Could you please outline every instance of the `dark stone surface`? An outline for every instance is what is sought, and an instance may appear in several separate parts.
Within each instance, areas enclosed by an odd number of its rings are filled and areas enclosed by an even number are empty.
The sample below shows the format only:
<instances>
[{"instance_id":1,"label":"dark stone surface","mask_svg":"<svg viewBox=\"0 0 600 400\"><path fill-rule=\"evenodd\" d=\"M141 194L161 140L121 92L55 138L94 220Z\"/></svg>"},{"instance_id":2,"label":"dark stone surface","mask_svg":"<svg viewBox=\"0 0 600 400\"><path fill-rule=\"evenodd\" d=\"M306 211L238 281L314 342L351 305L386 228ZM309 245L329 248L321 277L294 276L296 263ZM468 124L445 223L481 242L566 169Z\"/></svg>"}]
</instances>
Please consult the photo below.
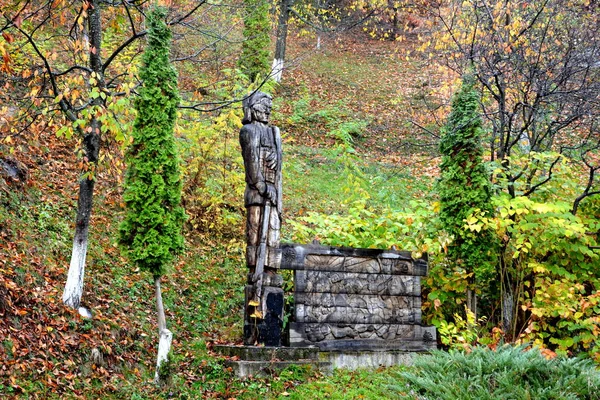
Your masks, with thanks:
<instances>
[{"instance_id":1,"label":"dark stone surface","mask_svg":"<svg viewBox=\"0 0 600 400\"><path fill-rule=\"evenodd\" d=\"M390 250L372 249L345 248L317 245L281 244L282 256L281 269L312 270L355 273L385 274L419 276L427 276L427 255L420 259L413 259L410 252Z\"/></svg>"},{"instance_id":2,"label":"dark stone surface","mask_svg":"<svg viewBox=\"0 0 600 400\"><path fill-rule=\"evenodd\" d=\"M263 314L263 318L253 318L247 315L244 326L244 341L246 345L262 344L270 347L277 346L281 346L282 342L282 328L283 314L284 294L281 288L266 287L263 291L265 298L265 308ZM247 285L246 296L248 299L248 293L252 290L252 286Z\"/></svg>"},{"instance_id":3,"label":"dark stone surface","mask_svg":"<svg viewBox=\"0 0 600 400\"><path fill-rule=\"evenodd\" d=\"M421 340L408 340L382 341L365 340L360 339L356 340L331 340L320 342L318 345L320 352L336 352L341 353L357 351L371 351L375 352L386 351L425 352L438 348L435 342L428 342Z\"/></svg>"},{"instance_id":4,"label":"dark stone surface","mask_svg":"<svg viewBox=\"0 0 600 400\"><path fill-rule=\"evenodd\" d=\"M295 313L289 334L291 346L318 346L321 350L334 351L388 350L425 351L436 347L435 328L421 326L421 277L427 274L427 258L414 260L409 252L390 250L343 248L324 246L315 243L308 245L282 244L282 268L293 269L295 278Z\"/></svg>"}]
</instances>

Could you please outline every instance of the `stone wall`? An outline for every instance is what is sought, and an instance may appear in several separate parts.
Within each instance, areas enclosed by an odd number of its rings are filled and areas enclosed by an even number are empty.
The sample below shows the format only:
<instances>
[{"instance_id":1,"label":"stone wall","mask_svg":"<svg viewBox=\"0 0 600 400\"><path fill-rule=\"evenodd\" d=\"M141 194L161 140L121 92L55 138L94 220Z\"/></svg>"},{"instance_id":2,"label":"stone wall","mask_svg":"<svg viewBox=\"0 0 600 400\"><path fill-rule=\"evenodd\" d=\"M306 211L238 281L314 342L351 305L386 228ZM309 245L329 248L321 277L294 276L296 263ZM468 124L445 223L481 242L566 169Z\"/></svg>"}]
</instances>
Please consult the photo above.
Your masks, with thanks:
<instances>
[{"instance_id":1,"label":"stone wall","mask_svg":"<svg viewBox=\"0 0 600 400\"><path fill-rule=\"evenodd\" d=\"M317 245L305 245L287 244L282 246L283 254L281 268L294 270L295 290L295 312L290 327L290 346L316 346L323 350L393 350L422 351L436 347L436 328L421 326L421 277L427 274L427 259L413 259L410 253L390 250L339 248Z\"/></svg>"}]
</instances>

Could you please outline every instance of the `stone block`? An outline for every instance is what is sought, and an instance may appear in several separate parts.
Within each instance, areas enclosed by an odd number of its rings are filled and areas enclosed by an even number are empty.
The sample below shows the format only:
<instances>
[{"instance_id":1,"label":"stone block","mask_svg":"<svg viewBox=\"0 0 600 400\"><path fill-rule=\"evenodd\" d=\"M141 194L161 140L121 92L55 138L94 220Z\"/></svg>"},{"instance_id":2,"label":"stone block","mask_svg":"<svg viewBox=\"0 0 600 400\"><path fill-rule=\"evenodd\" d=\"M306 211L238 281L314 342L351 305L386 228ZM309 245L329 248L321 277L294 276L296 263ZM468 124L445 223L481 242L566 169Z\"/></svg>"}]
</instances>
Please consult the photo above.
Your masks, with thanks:
<instances>
[{"instance_id":1,"label":"stone block","mask_svg":"<svg viewBox=\"0 0 600 400\"><path fill-rule=\"evenodd\" d=\"M403 324L369 324L313 323L300 323L296 322L290 324L290 345L294 347L299 346L318 346L321 350L340 349L368 350L377 349L384 349L420 351L436 348L436 334L435 327L427 327L419 325Z\"/></svg>"},{"instance_id":2,"label":"stone block","mask_svg":"<svg viewBox=\"0 0 600 400\"><path fill-rule=\"evenodd\" d=\"M363 324L421 324L421 297L407 296L392 296L321 293L299 293L295 295L296 322L317 322Z\"/></svg>"},{"instance_id":3,"label":"stone block","mask_svg":"<svg viewBox=\"0 0 600 400\"><path fill-rule=\"evenodd\" d=\"M345 273L341 272L321 271L313 271L297 270L295 273L295 292L332 293L365 294L372 294L398 296L399 295L419 296L421 292L421 278L417 276L394 275L388 274Z\"/></svg>"},{"instance_id":4,"label":"stone block","mask_svg":"<svg viewBox=\"0 0 600 400\"><path fill-rule=\"evenodd\" d=\"M353 370L365 368L371 368L388 367L402 365L412 365L415 352L400 350L370 350L354 351L350 350L344 351L333 351L323 351L319 353L320 360L330 362L335 370L339 368Z\"/></svg>"}]
</instances>

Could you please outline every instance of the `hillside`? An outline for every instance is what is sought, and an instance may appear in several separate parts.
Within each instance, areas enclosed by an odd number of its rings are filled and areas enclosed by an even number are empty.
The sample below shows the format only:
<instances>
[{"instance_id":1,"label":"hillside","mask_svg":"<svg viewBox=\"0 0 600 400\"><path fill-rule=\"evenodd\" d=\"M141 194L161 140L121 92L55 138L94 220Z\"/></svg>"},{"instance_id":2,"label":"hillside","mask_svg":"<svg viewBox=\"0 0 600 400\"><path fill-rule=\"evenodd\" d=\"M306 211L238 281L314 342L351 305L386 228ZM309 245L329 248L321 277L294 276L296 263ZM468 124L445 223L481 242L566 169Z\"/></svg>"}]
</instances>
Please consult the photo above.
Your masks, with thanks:
<instances>
[{"instance_id":1,"label":"hillside","mask_svg":"<svg viewBox=\"0 0 600 400\"><path fill-rule=\"evenodd\" d=\"M0 317L0 361L0 395L35 398L141 398L170 397L193 398L256 398L256 389L266 397L288 390L313 374L302 370L262 379L236 381L209 350L212 343L239 343L241 336L242 289L244 282L242 218L237 217L222 238L205 228L201 232L188 225L186 251L162 282L169 326L174 333L175 370L172 384L165 393L151 385L156 351L155 315L151 277L130 268L115 244L115 232L121 216L121 150L114 144L98 177L90 233L83 304L94 313L91 321L62 306L61 297L70 255L73 220L76 205L78 165L73 163L77 140L56 137L41 121L29 131L2 143L0 157L24 173L13 180L5 173L0 180ZM294 62L275 95L274 123L283 128L289 184L284 184L287 218L311 210L337 209L344 196L344 177L333 153L327 151L348 139L360 158L363 171L372 178L388 174L390 182L408 194L428 188L435 170L435 149L416 150L410 145L424 141L419 130L408 122L420 109L425 90L438 84L416 58L407 59L405 50L414 47L416 38L402 44L367 39L358 35L344 35L327 41L321 51L306 51L309 39L293 40L290 51ZM385 192L377 201L386 202ZM323 173L338 170L328 177ZM416 180L424 184L408 184Z\"/></svg>"},{"instance_id":2,"label":"hillside","mask_svg":"<svg viewBox=\"0 0 600 400\"><path fill-rule=\"evenodd\" d=\"M248 66L237 61L245 46L257 37L267 43L275 20L265 22L263 32L244 37L242 27L252 10L228 4L173 0L167 19L175 34L170 56L179 73L180 104L175 136L182 160L185 251L161 280L168 327L174 334L171 383L158 389L153 383L157 348L156 315L152 277L132 267L117 244L117 230L123 215L124 150L132 140L135 93L139 93L138 67L145 41L146 2L102 3L92 0L79 4L65 2L13 4L2 10L7 22L0 30L0 231L0 397L52 399L73 398L228 398L470 398L550 398L597 398L600 382L597 365L600 360L600 139L600 101L600 23L596 2L490 2L484 13L478 2L420 3L435 19L399 14L395 4L383 2L367 29L339 30L351 17L371 15L370 3L354 2L338 13L299 2L288 40L288 66L280 86L239 72ZM284 148L282 240L344 246L406 249L429 257L428 276L423 279L422 320L438 327L438 344L451 351L420 358L416 366L322 376L309 369L294 367L267 377L238 380L212 350L215 343L241 343L243 290L246 278L243 193L245 184L238 135L241 124L240 99L257 86L273 94L272 122L281 128ZM85 222L75 224L80 175L96 179L82 304L94 314L90 320L63 306L61 298L71 258L73 231L85 232ZM374 29L397 24L400 15L407 24L396 40L376 40ZM318 50L312 24L302 21L302 12L323 23ZM292 291L291 275L284 271L287 291Z\"/></svg>"}]
</instances>

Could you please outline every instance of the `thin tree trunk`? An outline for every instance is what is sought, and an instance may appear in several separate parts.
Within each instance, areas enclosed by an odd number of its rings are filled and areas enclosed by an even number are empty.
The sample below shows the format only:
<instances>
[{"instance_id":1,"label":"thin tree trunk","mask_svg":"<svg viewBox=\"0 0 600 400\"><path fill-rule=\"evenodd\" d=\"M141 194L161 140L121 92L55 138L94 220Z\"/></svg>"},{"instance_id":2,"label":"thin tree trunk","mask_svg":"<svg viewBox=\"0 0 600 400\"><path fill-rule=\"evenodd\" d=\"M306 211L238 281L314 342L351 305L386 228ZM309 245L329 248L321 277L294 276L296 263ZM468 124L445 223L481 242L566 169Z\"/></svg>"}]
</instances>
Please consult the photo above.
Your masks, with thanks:
<instances>
[{"instance_id":1,"label":"thin tree trunk","mask_svg":"<svg viewBox=\"0 0 600 400\"><path fill-rule=\"evenodd\" d=\"M88 243L89 225L93 201L93 194L95 183L94 170L89 170L81 176L79 184L79 193L75 232L72 251L72 255L67 279L62 298L65 305L74 308L79 307L83 291L85 265ZM102 35L99 0L92 0L89 2L88 19L89 41L89 57L91 70L95 72L98 87L101 91L105 85L102 73L101 51ZM100 133L101 123L94 117L90 122L83 139L83 147L88 167L95 167L98 160L100 145ZM101 105L103 100L99 97L93 100L93 105Z\"/></svg>"},{"instance_id":2,"label":"thin tree trunk","mask_svg":"<svg viewBox=\"0 0 600 400\"><path fill-rule=\"evenodd\" d=\"M281 81L284 65L288 27L288 23L290 11L293 4L293 0L281 0L279 20L278 23L276 45L275 54L272 66L272 77L274 81L279 82Z\"/></svg>"},{"instance_id":3,"label":"thin tree trunk","mask_svg":"<svg viewBox=\"0 0 600 400\"><path fill-rule=\"evenodd\" d=\"M513 339L514 311L514 296L509 290L505 290L505 291L502 295L502 309L503 329L505 333L505 336L509 338L509 341Z\"/></svg>"},{"instance_id":4,"label":"thin tree trunk","mask_svg":"<svg viewBox=\"0 0 600 400\"><path fill-rule=\"evenodd\" d=\"M158 385L165 383L164 381L167 377L160 373L161 367L164 362L168 361L168 357L170 352L173 334L166 328L166 320L162 298L160 283L160 277L155 277L155 291L157 311L157 316L159 332L159 343L157 361L154 383Z\"/></svg>"},{"instance_id":5,"label":"thin tree trunk","mask_svg":"<svg viewBox=\"0 0 600 400\"><path fill-rule=\"evenodd\" d=\"M467 289L467 307L469 311L473 313L473 314L476 320L477 318L477 298L476 293L475 291L471 289Z\"/></svg>"},{"instance_id":6,"label":"thin tree trunk","mask_svg":"<svg viewBox=\"0 0 600 400\"><path fill-rule=\"evenodd\" d=\"M515 299L513 285L513 281L507 269L506 260L501 256L500 280L501 284L501 304L502 324L502 328L504 332L504 336L507 341L513 341L513 333L515 305ZM505 255L505 249L503 248L500 253Z\"/></svg>"}]
</instances>

